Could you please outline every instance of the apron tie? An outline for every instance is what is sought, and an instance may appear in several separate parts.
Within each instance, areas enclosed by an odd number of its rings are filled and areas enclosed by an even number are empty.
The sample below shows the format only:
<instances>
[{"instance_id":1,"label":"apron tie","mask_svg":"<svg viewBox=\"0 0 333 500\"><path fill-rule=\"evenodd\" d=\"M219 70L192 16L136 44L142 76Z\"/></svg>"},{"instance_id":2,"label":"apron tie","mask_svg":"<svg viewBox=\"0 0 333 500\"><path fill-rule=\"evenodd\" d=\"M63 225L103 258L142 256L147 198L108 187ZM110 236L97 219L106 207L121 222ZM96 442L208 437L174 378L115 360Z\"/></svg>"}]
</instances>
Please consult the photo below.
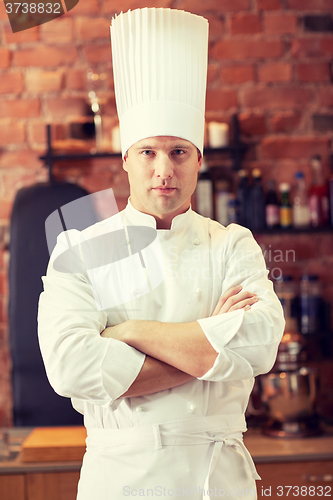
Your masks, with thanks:
<instances>
[{"instance_id":1,"label":"apron tie","mask_svg":"<svg viewBox=\"0 0 333 500\"><path fill-rule=\"evenodd\" d=\"M251 456L243 442L242 434L246 429L244 415L221 415L183 421L169 422L145 426L117 429L88 429L87 449L102 452L110 451L119 445L131 443L131 445L142 445L160 450L167 446L182 446L211 444L213 448L207 473L204 483L204 488L206 492L210 489L213 474L220 458L223 446L232 446L239 447L246 462L253 479L261 479L256 470Z\"/></svg>"},{"instance_id":2,"label":"apron tie","mask_svg":"<svg viewBox=\"0 0 333 500\"><path fill-rule=\"evenodd\" d=\"M257 480L260 480L261 478L258 474L255 467L251 456L244 444L243 440L237 437L226 437L220 438L217 436L212 436L211 439L214 444L214 446L206 478L204 486L204 490L207 492L210 488L210 484L211 478L220 456L223 446L227 445L234 446L240 446L243 452L247 462L251 471L252 477Z\"/></svg>"}]
</instances>

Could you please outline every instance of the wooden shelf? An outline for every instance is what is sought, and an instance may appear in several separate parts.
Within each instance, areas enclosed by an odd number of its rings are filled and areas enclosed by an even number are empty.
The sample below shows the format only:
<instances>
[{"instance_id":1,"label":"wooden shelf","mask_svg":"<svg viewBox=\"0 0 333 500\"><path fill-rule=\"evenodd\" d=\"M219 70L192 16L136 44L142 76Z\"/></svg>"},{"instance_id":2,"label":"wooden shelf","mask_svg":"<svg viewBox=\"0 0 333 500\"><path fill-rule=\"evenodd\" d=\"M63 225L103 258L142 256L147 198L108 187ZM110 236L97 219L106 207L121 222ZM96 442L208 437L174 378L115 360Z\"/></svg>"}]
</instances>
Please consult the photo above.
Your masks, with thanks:
<instances>
[{"instance_id":1,"label":"wooden shelf","mask_svg":"<svg viewBox=\"0 0 333 500\"><path fill-rule=\"evenodd\" d=\"M333 226L323 226L321 227L296 228L292 227L293 228L280 228L266 229L259 231L252 231L254 235L291 235L296 234L329 233L333 232Z\"/></svg>"},{"instance_id":2,"label":"wooden shelf","mask_svg":"<svg viewBox=\"0 0 333 500\"><path fill-rule=\"evenodd\" d=\"M49 168L49 178L52 182L52 170L54 162L71 161L75 160L94 159L114 157L121 158L121 153L117 153L109 151L98 152L94 153L87 152L57 153L55 149L53 149L51 137L51 126L46 124L47 138L47 149L45 154L38 158L45 162L45 166ZM239 124L237 115L233 115L233 124L234 136L232 145L220 148L204 148L204 155L210 156L215 155L220 155L226 153L231 156L233 164L233 170L238 171L241 167L242 156L248 148L247 144L243 143L240 138Z\"/></svg>"}]
</instances>

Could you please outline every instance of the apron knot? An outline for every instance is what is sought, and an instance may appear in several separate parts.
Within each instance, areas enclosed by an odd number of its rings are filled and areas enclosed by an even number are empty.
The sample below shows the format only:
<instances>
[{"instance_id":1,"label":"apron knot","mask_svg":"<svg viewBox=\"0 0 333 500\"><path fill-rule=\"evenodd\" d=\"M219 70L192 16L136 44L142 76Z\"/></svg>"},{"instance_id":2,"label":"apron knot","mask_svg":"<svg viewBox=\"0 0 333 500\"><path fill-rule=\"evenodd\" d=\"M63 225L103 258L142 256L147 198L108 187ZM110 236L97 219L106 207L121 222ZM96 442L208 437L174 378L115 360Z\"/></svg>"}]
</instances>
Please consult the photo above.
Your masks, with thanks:
<instances>
[{"instance_id":1,"label":"apron knot","mask_svg":"<svg viewBox=\"0 0 333 500\"><path fill-rule=\"evenodd\" d=\"M241 448L251 472L252 477L257 480L261 479L257 472L252 458L250 454L244 444L242 437L234 436L224 437L218 438L220 437L212 434L211 440L214 445L212 454L204 486L205 492L209 491L212 476L218 462L223 446L238 446Z\"/></svg>"}]
</instances>

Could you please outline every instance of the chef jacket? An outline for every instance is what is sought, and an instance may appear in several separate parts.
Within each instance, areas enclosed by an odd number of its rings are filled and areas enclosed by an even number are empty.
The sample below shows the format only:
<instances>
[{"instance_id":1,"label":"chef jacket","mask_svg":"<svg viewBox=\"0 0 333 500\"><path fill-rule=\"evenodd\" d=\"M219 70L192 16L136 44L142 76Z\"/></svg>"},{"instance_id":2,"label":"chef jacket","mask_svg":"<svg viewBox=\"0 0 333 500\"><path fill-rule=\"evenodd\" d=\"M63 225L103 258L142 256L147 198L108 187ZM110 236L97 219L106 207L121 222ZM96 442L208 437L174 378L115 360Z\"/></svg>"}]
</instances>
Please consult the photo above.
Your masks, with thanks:
<instances>
[{"instance_id":1,"label":"chef jacket","mask_svg":"<svg viewBox=\"0 0 333 500\"><path fill-rule=\"evenodd\" d=\"M256 375L268 372L273 365L284 328L282 309L269 279L261 250L248 229L232 224L227 227L197 214L191 209L173 218L170 230L157 229L157 238L164 265L162 281L147 289L142 273L134 278L126 272L126 296L121 304L115 305L111 298L123 285L113 263L86 270L83 261L81 270L62 272L55 269L54 260L65 251L69 236L73 244L92 240L102 234L111 234L123 227L138 226L156 229L156 218L136 210L129 201L124 211L81 232L73 230L61 234L51 257L40 298L38 318L40 346L50 384L59 395L72 398L73 407L84 415L84 423L88 430L87 451L83 465L79 487L79 499L97 498L117 500L126 496L149 496L150 486L155 496L164 496L155 488L166 488L177 496L186 496L186 488L192 488L192 498L204 498L208 493L203 490L205 485L220 488L251 486L258 477L241 439L245 426L244 415ZM129 319L138 319L165 322L187 322L198 321L205 335L218 354L213 366L203 376L176 387L145 396L126 398L122 397L139 374L145 359L145 354L116 339L100 337L100 333L107 327L119 324ZM259 300L248 312L242 309L210 317L220 296L234 285L242 285L243 289L257 294ZM133 265L140 269L140 255L131 255L127 260L129 269ZM142 251L149 274L148 256ZM140 471L133 477L133 470L139 466ZM224 465L217 460L224 456ZM109 459L111 467L104 468ZM210 477L215 468L215 478Z\"/></svg>"}]
</instances>

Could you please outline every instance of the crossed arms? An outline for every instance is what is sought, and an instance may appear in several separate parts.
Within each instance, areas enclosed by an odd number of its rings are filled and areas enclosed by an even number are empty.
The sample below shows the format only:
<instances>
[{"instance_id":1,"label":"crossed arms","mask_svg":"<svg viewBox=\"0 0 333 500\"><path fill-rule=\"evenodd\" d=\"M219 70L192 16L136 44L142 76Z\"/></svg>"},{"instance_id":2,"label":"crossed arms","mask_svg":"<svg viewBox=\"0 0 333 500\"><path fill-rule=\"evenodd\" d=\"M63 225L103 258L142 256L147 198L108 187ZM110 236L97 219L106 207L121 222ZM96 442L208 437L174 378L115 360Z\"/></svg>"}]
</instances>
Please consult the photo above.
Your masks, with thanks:
<instances>
[{"instance_id":1,"label":"crossed arms","mask_svg":"<svg viewBox=\"0 0 333 500\"><path fill-rule=\"evenodd\" d=\"M218 302L212 315L191 322L169 323L153 321L129 320L107 329L108 318L106 310L97 310L90 280L84 273L66 273L55 270L51 259L46 277L43 277L44 289L39 301L38 324L39 343L50 383L58 394L98 405L109 405L118 398L152 394L181 385L195 378L212 381L227 381L248 379L270 370L274 362L284 326L282 307L274 292L272 283L267 279L267 272L260 248L246 229L231 226L225 241L215 241L215 248L223 247L223 296L218 300L220 284L217 278L213 295ZM182 318L181 311L173 310L173 317ZM247 292L234 286L241 282ZM103 293L105 284L103 280L99 292ZM258 293L259 302L255 304L257 299L254 292ZM253 303L252 311L246 312ZM59 242L59 253L63 249Z\"/></svg>"},{"instance_id":2,"label":"crossed arms","mask_svg":"<svg viewBox=\"0 0 333 500\"><path fill-rule=\"evenodd\" d=\"M165 323L154 321L130 320L113 327L108 327L101 333L102 337L119 340L146 354L145 362L138 376L122 397L130 397L147 395L177 386L187 382L194 378L203 376L213 365L217 356L216 352L206 337L200 325L197 321L186 323ZM258 301L257 295L248 291L242 291L242 286L234 286L221 296L211 316L222 314L240 309L249 310L251 306Z\"/></svg>"}]
</instances>

